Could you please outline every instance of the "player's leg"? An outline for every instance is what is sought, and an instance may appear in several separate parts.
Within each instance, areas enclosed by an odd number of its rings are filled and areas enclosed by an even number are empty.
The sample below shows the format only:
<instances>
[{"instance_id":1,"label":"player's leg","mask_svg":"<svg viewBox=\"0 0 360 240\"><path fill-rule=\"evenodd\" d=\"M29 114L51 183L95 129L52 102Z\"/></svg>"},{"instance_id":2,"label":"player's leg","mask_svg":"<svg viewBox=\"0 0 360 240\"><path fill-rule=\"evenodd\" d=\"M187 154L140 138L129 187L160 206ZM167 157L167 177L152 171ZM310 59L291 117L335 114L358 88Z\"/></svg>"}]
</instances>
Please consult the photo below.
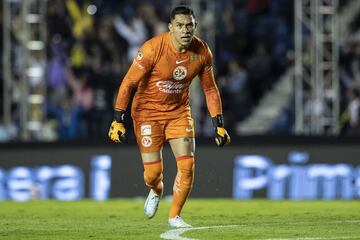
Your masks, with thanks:
<instances>
[{"instance_id":1,"label":"player's leg","mask_svg":"<svg viewBox=\"0 0 360 240\"><path fill-rule=\"evenodd\" d=\"M144 169L144 180L146 185L154 191L157 195L161 195L162 194L163 186L163 181L162 183L163 176L162 171L163 173L163 165L162 160L161 151L156 151L158 152L146 153L141 153Z\"/></svg>"},{"instance_id":2,"label":"player's leg","mask_svg":"<svg viewBox=\"0 0 360 240\"><path fill-rule=\"evenodd\" d=\"M193 120L189 117L185 117L177 120L171 121L168 125L165 131L167 140L168 139L174 155L176 159L177 167L177 174L174 182L173 193L173 199L171 207L169 214L169 225L173 227L190 227L190 225L185 223L180 216L181 211L192 188L193 181L194 177L194 161L195 143L193 125Z\"/></svg>"},{"instance_id":3,"label":"player's leg","mask_svg":"<svg viewBox=\"0 0 360 240\"><path fill-rule=\"evenodd\" d=\"M194 175L194 157L195 143L194 138L188 138L181 138L173 139L169 140L172 150L176 159L177 169L177 174L174 182L173 193L173 199L169 214L169 225L173 227L192 227L183 221L180 216L181 211L191 191L193 185Z\"/></svg>"},{"instance_id":4,"label":"player's leg","mask_svg":"<svg viewBox=\"0 0 360 240\"><path fill-rule=\"evenodd\" d=\"M145 183L150 189L149 193L144 205L144 212L147 217L150 218L154 217L158 208L159 203L162 196L163 188L163 173L162 175L163 170L163 166L162 162L161 151L149 153L141 153L144 169L144 179Z\"/></svg>"},{"instance_id":5,"label":"player's leg","mask_svg":"<svg viewBox=\"0 0 360 240\"><path fill-rule=\"evenodd\" d=\"M173 202L170 210L169 217L172 218L179 215L185 202L187 198L190 193L192 187L194 176L194 138L180 138L178 139L173 139L169 140L171 147L176 159L177 169L177 174L174 183L173 194Z\"/></svg>"},{"instance_id":6,"label":"player's leg","mask_svg":"<svg viewBox=\"0 0 360 240\"><path fill-rule=\"evenodd\" d=\"M148 218L152 218L155 214L157 210L160 199L162 195L163 189L163 181L162 183L163 176L162 172L163 172L162 154L161 152L164 139L162 131L162 127L160 123L156 122L149 122L143 123L134 121L134 131L141 154L142 159L144 168L144 179L145 183L150 189L147 199L144 206L144 212Z\"/></svg>"}]
</instances>

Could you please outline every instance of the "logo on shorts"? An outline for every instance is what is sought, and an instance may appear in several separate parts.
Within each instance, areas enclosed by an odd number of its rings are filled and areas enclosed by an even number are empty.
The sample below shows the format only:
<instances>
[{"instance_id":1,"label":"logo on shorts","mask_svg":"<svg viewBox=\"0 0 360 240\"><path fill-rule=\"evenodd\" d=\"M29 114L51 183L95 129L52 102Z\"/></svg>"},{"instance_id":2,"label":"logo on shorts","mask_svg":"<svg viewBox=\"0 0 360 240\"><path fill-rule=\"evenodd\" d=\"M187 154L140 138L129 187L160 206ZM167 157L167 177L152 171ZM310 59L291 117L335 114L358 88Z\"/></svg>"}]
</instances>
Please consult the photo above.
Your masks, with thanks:
<instances>
[{"instance_id":1,"label":"logo on shorts","mask_svg":"<svg viewBox=\"0 0 360 240\"><path fill-rule=\"evenodd\" d=\"M152 144L152 138L149 136L144 136L141 141L142 145L145 147L150 147Z\"/></svg>"},{"instance_id":2,"label":"logo on shorts","mask_svg":"<svg viewBox=\"0 0 360 240\"><path fill-rule=\"evenodd\" d=\"M173 73L173 77L174 79L179 81L180 80L184 79L186 77L187 73L187 69L183 66L178 66L174 69Z\"/></svg>"},{"instance_id":3,"label":"logo on shorts","mask_svg":"<svg viewBox=\"0 0 360 240\"><path fill-rule=\"evenodd\" d=\"M141 128L141 135L143 136L147 135L151 135L151 125L142 125Z\"/></svg>"}]
</instances>

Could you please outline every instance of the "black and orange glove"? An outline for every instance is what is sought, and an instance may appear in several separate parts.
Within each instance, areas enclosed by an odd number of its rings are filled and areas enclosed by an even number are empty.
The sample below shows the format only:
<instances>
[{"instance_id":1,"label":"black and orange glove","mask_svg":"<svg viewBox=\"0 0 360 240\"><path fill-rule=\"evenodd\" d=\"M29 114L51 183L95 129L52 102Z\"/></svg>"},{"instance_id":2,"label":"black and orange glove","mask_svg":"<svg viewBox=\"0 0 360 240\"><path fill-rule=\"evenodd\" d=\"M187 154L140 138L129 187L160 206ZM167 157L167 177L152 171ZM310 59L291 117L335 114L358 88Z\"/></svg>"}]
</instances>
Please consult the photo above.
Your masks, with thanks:
<instances>
[{"instance_id":1,"label":"black and orange glove","mask_svg":"<svg viewBox=\"0 0 360 240\"><path fill-rule=\"evenodd\" d=\"M212 118L212 121L214 128L216 136L215 137L215 141L217 145L217 146L222 147L225 145L226 145L230 144L231 140L231 139L224 127L224 122L223 115L218 114L218 115Z\"/></svg>"},{"instance_id":2,"label":"black and orange glove","mask_svg":"<svg viewBox=\"0 0 360 240\"><path fill-rule=\"evenodd\" d=\"M108 134L109 138L113 141L119 143L127 143L127 141L126 130L123 121L124 123L124 119L125 111L123 110L119 111L115 110L114 117L114 119L111 124Z\"/></svg>"}]
</instances>

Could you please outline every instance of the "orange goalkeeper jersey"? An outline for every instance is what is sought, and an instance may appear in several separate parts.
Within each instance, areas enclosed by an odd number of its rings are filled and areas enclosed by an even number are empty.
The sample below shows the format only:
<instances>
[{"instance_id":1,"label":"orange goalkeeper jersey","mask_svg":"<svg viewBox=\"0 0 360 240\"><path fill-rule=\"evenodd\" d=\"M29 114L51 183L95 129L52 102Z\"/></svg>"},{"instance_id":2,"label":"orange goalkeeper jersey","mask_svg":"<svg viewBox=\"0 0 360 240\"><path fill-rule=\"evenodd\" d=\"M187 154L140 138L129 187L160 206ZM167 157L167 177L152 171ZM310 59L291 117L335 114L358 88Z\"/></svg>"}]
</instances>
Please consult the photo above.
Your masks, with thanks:
<instances>
[{"instance_id":1,"label":"orange goalkeeper jersey","mask_svg":"<svg viewBox=\"0 0 360 240\"><path fill-rule=\"evenodd\" d=\"M131 113L134 120L138 121L176 119L175 118L190 116L189 91L189 87L194 77L198 74L205 95L208 108L212 117L222 113L222 108L219 93L214 78L212 63L212 55L210 50L205 42L195 36L186 52L179 53L174 47L171 41L171 37L169 32L156 36L144 43L133 60L133 62L123 80L118 93L115 109L120 110L125 110L128 104L132 88L138 86L133 100Z\"/></svg>"}]
</instances>

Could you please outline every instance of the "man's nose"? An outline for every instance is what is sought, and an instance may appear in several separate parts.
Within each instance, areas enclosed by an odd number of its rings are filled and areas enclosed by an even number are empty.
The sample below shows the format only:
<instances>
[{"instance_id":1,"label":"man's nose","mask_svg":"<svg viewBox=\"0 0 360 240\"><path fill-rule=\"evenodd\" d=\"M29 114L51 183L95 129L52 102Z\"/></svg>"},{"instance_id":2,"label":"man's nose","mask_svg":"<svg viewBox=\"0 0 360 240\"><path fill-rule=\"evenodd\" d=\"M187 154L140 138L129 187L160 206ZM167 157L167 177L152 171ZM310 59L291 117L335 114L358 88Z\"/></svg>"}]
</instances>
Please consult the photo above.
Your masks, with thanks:
<instances>
[{"instance_id":1,"label":"man's nose","mask_svg":"<svg viewBox=\"0 0 360 240\"><path fill-rule=\"evenodd\" d=\"M188 33L189 32L187 27L185 26L183 26L181 30L183 34L184 33Z\"/></svg>"}]
</instances>

